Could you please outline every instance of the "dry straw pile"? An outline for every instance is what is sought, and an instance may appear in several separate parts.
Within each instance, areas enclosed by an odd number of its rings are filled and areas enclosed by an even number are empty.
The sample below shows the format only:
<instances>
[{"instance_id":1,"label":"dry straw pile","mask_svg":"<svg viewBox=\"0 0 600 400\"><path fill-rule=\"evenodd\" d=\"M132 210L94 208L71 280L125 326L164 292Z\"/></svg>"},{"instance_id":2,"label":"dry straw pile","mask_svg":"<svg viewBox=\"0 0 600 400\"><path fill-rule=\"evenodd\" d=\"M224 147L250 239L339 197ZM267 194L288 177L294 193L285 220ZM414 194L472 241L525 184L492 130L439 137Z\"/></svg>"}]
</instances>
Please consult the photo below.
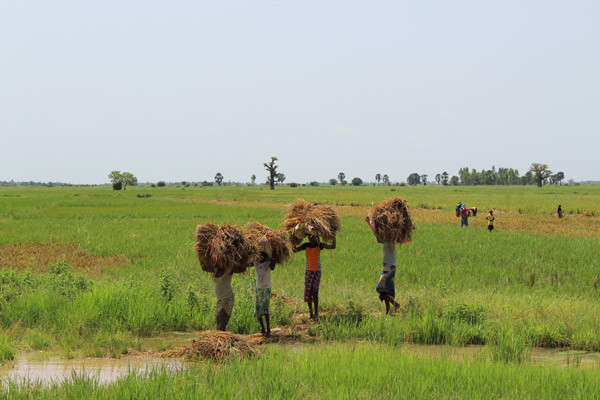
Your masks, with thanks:
<instances>
[{"instance_id":1,"label":"dry straw pile","mask_svg":"<svg viewBox=\"0 0 600 400\"><path fill-rule=\"evenodd\" d=\"M252 222L245 225L243 233L256 247L258 252L265 252L270 258L274 257L276 264L282 264L289 260L292 253L290 243L285 233L280 230L275 230L268 227L257 222Z\"/></svg>"},{"instance_id":2,"label":"dry straw pile","mask_svg":"<svg viewBox=\"0 0 600 400\"><path fill-rule=\"evenodd\" d=\"M232 358L253 357L259 353L254 344L234 334L223 331L205 331L198 334L197 338L192 340L191 346L184 346L179 349L167 351L161 354L164 357L183 357L187 360L194 361L205 359L217 362Z\"/></svg>"},{"instance_id":3,"label":"dry straw pile","mask_svg":"<svg viewBox=\"0 0 600 400\"><path fill-rule=\"evenodd\" d=\"M396 242L401 243L410 239L413 231L416 227L411 219L407 205L405 200L398 198L391 198L374 207L372 211L372 220L375 225L375 233L380 240L384 242Z\"/></svg>"},{"instance_id":4,"label":"dry straw pile","mask_svg":"<svg viewBox=\"0 0 600 400\"><path fill-rule=\"evenodd\" d=\"M197 241L195 245L195 249L202 268L206 272L214 273L219 269L223 269L228 272L237 273L241 273L245 272L247 267L251 265L257 256L257 251L255 246L242 232L236 225L224 225L220 227L208 221L207 223L197 226L195 234Z\"/></svg>"},{"instance_id":5,"label":"dry straw pile","mask_svg":"<svg viewBox=\"0 0 600 400\"><path fill-rule=\"evenodd\" d=\"M312 204L302 199L299 199L295 202L290 204L287 214L284 221L284 229L290 233L290 239L293 244L298 246L307 235L317 235L321 240L330 242L335 239L336 234L340 227L339 217L331 206L324 204Z\"/></svg>"}]
</instances>

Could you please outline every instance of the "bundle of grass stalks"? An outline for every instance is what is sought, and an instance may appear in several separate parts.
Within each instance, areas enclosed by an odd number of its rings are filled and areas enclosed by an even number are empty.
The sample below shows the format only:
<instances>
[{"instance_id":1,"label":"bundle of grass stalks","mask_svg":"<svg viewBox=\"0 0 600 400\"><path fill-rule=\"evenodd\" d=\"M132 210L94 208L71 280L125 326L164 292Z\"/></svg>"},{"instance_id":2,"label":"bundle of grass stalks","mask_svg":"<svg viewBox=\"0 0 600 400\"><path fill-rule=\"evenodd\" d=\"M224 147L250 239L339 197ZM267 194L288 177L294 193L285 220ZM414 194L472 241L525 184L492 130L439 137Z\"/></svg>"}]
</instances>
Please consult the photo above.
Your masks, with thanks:
<instances>
[{"instance_id":1,"label":"bundle of grass stalks","mask_svg":"<svg viewBox=\"0 0 600 400\"><path fill-rule=\"evenodd\" d=\"M312 204L302 199L299 199L295 202L290 204L287 214L284 221L284 230L290 233L290 239L293 245L299 245L307 235L316 235L321 240L330 242L335 239L336 234L340 227L339 217L331 206L324 204Z\"/></svg>"},{"instance_id":2,"label":"bundle of grass stalks","mask_svg":"<svg viewBox=\"0 0 600 400\"><path fill-rule=\"evenodd\" d=\"M398 198L391 198L379 204L373 208L371 218L375 225L375 233L379 239L385 242L395 242L402 243L411 239L412 232L416 227L411 219L407 205L405 200Z\"/></svg>"},{"instance_id":3,"label":"bundle of grass stalks","mask_svg":"<svg viewBox=\"0 0 600 400\"><path fill-rule=\"evenodd\" d=\"M223 331L205 331L198 334L197 338L192 340L192 344L183 346L181 348L164 352L161 355L165 357L182 357L189 361L195 361L203 359L219 362L232 358L239 358L252 357L258 354L258 351L253 343L231 333Z\"/></svg>"},{"instance_id":4,"label":"bundle of grass stalks","mask_svg":"<svg viewBox=\"0 0 600 400\"><path fill-rule=\"evenodd\" d=\"M206 272L214 273L219 269L223 269L228 272L233 273L241 273L245 272L247 267L253 263L258 254L256 247L242 232L236 225L224 225L220 227L210 222L204 224L197 226L195 234L197 241L195 245L195 249L202 268Z\"/></svg>"},{"instance_id":5,"label":"bundle of grass stalks","mask_svg":"<svg viewBox=\"0 0 600 400\"><path fill-rule=\"evenodd\" d=\"M270 228L257 222L252 222L245 225L243 233L256 247L258 252L265 252L269 258L274 258L277 264L282 264L290 259L292 252L289 240L283 231Z\"/></svg>"}]
</instances>

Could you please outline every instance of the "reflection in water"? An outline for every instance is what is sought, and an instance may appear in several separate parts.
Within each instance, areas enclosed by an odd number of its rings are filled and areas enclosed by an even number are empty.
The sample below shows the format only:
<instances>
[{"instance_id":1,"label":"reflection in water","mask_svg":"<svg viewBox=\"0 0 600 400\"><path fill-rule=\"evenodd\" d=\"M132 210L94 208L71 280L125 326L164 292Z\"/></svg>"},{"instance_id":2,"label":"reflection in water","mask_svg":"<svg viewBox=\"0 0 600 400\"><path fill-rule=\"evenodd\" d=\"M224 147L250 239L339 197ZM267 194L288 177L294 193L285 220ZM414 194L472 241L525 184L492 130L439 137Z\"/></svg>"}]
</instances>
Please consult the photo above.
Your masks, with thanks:
<instances>
[{"instance_id":1,"label":"reflection in water","mask_svg":"<svg viewBox=\"0 0 600 400\"><path fill-rule=\"evenodd\" d=\"M43 361L33 361L24 356L17 356L14 361L0 367L0 378L4 381L9 380L19 382L26 380L33 382L38 381L43 383L60 382L72 377L74 371L78 376L83 374L97 379L99 383L109 383L114 382L119 378L127 375L130 371L143 373L154 368L165 368L172 371L182 368L183 365L181 361L170 359L140 358L132 358L110 359L101 358L61 359L56 358Z\"/></svg>"}]
</instances>

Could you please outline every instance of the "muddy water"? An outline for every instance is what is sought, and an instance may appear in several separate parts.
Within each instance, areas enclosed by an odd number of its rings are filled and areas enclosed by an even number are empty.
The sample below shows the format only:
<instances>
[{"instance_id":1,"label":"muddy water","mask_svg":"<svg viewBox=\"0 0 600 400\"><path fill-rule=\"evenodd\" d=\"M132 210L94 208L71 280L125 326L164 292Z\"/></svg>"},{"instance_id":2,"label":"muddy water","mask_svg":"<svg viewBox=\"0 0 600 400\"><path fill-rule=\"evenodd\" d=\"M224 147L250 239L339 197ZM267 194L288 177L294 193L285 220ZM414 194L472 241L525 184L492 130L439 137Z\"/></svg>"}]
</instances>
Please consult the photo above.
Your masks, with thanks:
<instances>
[{"instance_id":1,"label":"muddy water","mask_svg":"<svg viewBox=\"0 0 600 400\"><path fill-rule=\"evenodd\" d=\"M0 381L10 380L15 382L36 381L46 384L54 382L61 382L72 377L73 371L78 375L84 374L93 377L103 384L114 382L119 378L125 376L131 372L138 372L142 373L155 368L165 368L171 371L175 371L184 367L182 360L146 357L125 357L120 359L90 358L67 359L51 358L40 360L30 354L23 354L16 357L14 361L0 366ZM600 369L600 353L593 353L581 351L534 348L530 350L527 363L541 364L551 366L564 367L577 366L575 367ZM466 361L478 358L491 359L491 348L484 346L476 346L458 347L427 345L405 344L397 349L401 353L429 357L447 358L459 361ZM327 343L272 343L265 346L276 346L294 353L300 353L324 346ZM169 341L175 339L169 335L155 340L160 344L162 340ZM189 339L189 334L178 336L176 340L183 342ZM350 349L357 344L345 344Z\"/></svg>"},{"instance_id":2,"label":"muddy water","mask_svg":"<svg viewBox=\"0 0 600 400\"><path fill-rule=\"evenodd\" d=\"M95 358L68 359L52 358L41 361L35 361L21 354L15 360L0 367L0 380L4 381L9 380L17 382L28 381L34 382L38 381L46 384L54 382L61 382L71 377L74 371L78 376L83 374L97 379L99 383L111 383L131 372L143 372L156 368L164 368L174 371L183 367L182 361L170 359L140 358L125 358L117 359Z\"/></svg>"}]
</instances>

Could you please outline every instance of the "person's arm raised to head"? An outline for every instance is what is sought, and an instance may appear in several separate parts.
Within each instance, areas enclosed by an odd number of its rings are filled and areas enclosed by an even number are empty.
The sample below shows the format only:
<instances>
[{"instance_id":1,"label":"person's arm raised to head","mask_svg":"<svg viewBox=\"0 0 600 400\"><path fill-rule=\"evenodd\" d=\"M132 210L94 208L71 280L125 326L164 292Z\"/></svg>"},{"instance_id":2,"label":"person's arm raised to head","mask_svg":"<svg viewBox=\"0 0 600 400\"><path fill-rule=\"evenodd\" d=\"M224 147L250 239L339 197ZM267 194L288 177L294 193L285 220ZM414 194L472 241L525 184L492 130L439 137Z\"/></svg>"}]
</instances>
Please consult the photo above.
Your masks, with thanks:
<instances>
[{"instance_id":1,"label":"person's arm raised to head","mask_svg":"<svg viewBox=\"0 0 600 400\"><path fill-rule=\"evenodd\" d=\"M335 249L336 247L336 238L334 238L331 244L321 243L321 248L324 249Z\"/></svg>"},{"instance_id":2,"label":"person's arm raised to head","mask_svg":"<svg viewBox=\"0 0 600 400\"><path fill-rule=\"evenodd\" d=\"M371 216L367 216L365 217L365 221L369 226L370 228L373 232L374 234L376 231L376 227L374 223L370 217Z\"/></svg>"},{"instance_id":3,"label":"person's arm raised to head","mask_svg":"<svg viewBox=\"0 0 600 400\"><path fill-rule=\"evenodd\" d=\"M298 246L294 246L293 249L292 249L294 253L297 252L305 250L306 246L306 243L301 244L303 245Z\"/></svg>"}]
</instances>

